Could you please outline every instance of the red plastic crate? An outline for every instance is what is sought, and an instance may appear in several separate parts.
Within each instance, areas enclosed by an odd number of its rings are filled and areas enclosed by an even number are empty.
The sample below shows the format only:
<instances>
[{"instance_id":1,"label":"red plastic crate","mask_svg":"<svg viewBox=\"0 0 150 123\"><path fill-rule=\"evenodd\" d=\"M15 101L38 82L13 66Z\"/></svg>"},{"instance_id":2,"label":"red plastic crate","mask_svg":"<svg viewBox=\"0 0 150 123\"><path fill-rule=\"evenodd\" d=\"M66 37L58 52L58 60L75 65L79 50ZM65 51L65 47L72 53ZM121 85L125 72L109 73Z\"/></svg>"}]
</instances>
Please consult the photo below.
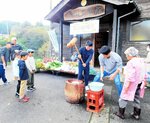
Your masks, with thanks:
<instances>
[{"instance_id":1,"label":"red plastic crate","mask_svg":"<svg viewBox=\"0 0 150 123\"><path fill-rule=\"evenodd\" d=\"M87 109L86 107L87 111L96 112L97 113L101 111L104 106L104 89L102 89L102 90L97 92L89 90L87 92Z\"/></svg>"}]
</instances>

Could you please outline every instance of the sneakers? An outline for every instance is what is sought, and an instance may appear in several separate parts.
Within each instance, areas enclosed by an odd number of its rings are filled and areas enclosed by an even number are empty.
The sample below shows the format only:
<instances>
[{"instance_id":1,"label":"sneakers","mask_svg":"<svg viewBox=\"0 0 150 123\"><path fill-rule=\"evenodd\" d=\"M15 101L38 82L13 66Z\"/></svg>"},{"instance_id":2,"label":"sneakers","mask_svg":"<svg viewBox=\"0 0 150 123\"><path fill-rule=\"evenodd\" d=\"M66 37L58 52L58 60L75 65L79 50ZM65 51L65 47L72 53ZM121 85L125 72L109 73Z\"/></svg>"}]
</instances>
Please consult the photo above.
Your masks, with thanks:
<instances>
[{"instance_id":1,"label":"sneakers","mask_svg":"<svg viewBox=\"0 0 150 123\"><path fill-rule=\"evenodd\" d=\"M37 89L34 87L30 87L32 88L27 88L27 91L31 91L29 92L34 91Z\"/></svg>"},{"instance_id":2,"label":"sneakers","mask_svg":"<svg viewBox=\"0 0 150 123\"><path fill-rule=\"evenodd\" d=\"M25 95L22 99L19 99L19 102L28 102L30 98Z\"/></svg>"},{"instance_id":3,"label":"sneakers","mask_svg":"<svg viewBox=\"0 0 150 123\"><path fill-rule=\"evenodd\" d=\"M16 92L15 97L18 98L19 98L19 93Z\"/></svg>"},{"instance_id":4,"label":"sneakers","mask_svg":"<svg viewBox=\"0 0 150 123\"><path fill-rule=\"evenodd\" d=\"M31 88L34 92L36 89L35 87L31 87Z\"/></svg>"},{"instance_id":5,"label":"sneakers","mask_svg":"<svg viewBox=\"0 0 150 123\"><path fill-rule=\"evenodd\" d=\"M11 83L7 81L2 85L6 86L10 84Z\"/></svg>"},{"instance_id":6,"label":"sneakers","mask_svg":"<svg viewBox=\"0 0 150 123\"><path fill-rule=\"evenodd\" d=\"M89 89L88 85L87 87L86 85L85 90L88 91Z\"/></svg>"}]
</instances>

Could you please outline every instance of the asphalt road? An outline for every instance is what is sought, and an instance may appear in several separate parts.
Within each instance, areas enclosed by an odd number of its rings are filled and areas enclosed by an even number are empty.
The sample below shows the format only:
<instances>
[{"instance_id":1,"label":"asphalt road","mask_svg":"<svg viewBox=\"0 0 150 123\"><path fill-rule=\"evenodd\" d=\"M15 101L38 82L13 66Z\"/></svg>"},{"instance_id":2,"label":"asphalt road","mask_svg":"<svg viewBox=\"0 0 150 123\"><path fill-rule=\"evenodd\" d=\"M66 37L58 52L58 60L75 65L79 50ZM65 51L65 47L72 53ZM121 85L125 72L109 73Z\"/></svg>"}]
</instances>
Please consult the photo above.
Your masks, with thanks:
<instances>
[{"instance_id":1,"label":"asphalt road","mask_svg":"<svg viewBox=\"0 0 150 123\"><path fill-rule=\"evenodd\" d=\"M138 122L130 117L130 113L131 113L133 109L132 107L132 103L129 103L126 109L125 115L126 119L122 120L115 116L116 115L112 114L118 110L118 95L113 83L114 82L105 82L104 90L105 96L104 95L105 101L105 108L98 115L94 113L88 112L86 110L86 101L81 104L71 104L65 101L64 90L65 82L66 80L72 78L77 78L74 76L60 74L58 75L52 75L54 74L44 72L40 72L35 74L35 86L37 90L33 92L27 92L27 94L30 98L30 101L27 103L22 103L18 102L18 100L15 96L16 84L18 83L11 81L10 85L6 86L3 86L1 80L0 83L0 123L150 123L150 117L149 113L150 109L150 89L146 89L145 97L144 98L141 102L142 108L141 118ZM6 71L8 80L12 80L12 76L11 67L8 67Z\"/></svg>"},{"instance_id":2,"label":"asphalt road","mask_svg":"<svg viewBox=\"0 0 150 123\"><path fill-rule=\"evenodd\" d=\"M29 92L26 94L30 97L30 101L27 103L22 103L18 102L18 100L15 96L16 83L11 81L10 85L6 86L1 85L0 88L0 123L88 123L89 119L90 119L91 113L86 111L86 107L85 103L79 104L71 104L65 101L64 91L65 81L69 78L75 77L73 76L67 76L59 75L59 76L48 73L36 73L35 76L35 86L37 90L33 92ZM10 73L8 78L12 78Z\"/></svg>"}]
</instances>

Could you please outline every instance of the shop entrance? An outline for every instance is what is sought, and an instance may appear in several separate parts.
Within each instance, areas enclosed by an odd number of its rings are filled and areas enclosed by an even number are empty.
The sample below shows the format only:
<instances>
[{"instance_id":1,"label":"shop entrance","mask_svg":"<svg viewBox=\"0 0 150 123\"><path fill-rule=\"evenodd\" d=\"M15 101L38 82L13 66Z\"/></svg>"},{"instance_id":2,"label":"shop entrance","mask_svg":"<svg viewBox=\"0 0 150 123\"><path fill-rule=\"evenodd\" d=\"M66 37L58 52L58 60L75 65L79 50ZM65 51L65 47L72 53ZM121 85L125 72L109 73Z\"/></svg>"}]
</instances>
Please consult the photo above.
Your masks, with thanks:
<instances>
[{"instance_id":1,"label":"shop entrance","mask_svg":"<svg viewBox=\"0 0 150 123\"><path fill-rule=\"evenodd\" d=\"M95 51L94 56L94 67L99 67L99 62L98 58L99 54L98 50L104 45L108 45L108 36L109 32L98 32L100 33L96 33L95 36L95 46L94 50L95 48L94 53Z\"/></svg>"}]
</instances>

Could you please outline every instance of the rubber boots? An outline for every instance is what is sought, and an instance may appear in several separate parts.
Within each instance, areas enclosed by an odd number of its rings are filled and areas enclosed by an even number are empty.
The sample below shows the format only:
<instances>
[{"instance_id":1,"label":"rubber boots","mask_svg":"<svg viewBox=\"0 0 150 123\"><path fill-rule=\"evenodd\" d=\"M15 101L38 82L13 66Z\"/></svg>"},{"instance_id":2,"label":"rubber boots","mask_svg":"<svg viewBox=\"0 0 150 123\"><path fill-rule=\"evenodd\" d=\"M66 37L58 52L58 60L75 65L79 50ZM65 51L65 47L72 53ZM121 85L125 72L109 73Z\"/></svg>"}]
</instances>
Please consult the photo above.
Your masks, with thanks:
<instances>
[{"instance_id":1,"label":"rubber boots","mask_svg":"<svg viewBox=\"0 0 150 123\"><path fill-rule=\"evenodd\" d=\"M139 120L140 119L141 109L134 107L134 110L132 114L131 112L131 115L134 119Z\"/></svg>"},{"instance_id":2,"label":"rubber boots","mask_svg":"<svg viewBox=\"0 0 150 123\"><path fill-rule=\"evenodd\" d=\"M122 119L125 119L124 112L125 112L125 108L120 108L119 106L119 111L114 114Z\"/></svg>"}]
</instances>

